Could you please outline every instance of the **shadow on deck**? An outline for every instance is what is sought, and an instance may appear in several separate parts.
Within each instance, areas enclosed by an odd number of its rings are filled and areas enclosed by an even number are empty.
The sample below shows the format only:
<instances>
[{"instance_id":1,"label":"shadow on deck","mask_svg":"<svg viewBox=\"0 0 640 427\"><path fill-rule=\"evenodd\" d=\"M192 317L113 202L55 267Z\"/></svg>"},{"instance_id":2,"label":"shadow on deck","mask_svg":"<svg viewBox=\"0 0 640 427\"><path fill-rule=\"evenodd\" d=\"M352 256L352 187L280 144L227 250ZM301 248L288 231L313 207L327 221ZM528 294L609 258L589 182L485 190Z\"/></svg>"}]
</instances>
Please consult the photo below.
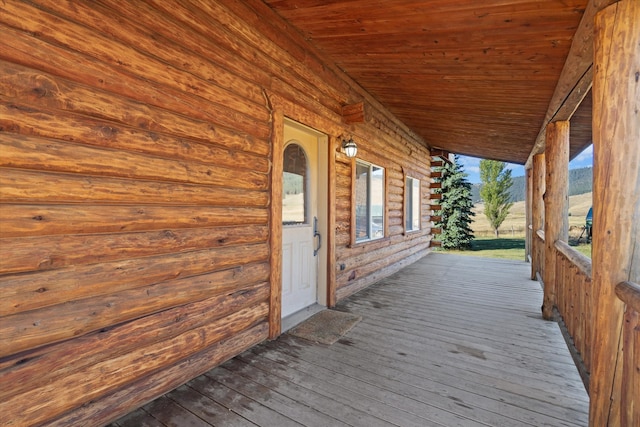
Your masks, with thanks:
<instances>
[{"instance_id":1,"label":"shadow on deck","mask_svg":"<svg viewBox=\"0 0 640 427\"><path fill-rule=\"evenodd\" d=\"M259 345L117 421L113 426L345 426L586 426L588 422L588 398L557 324L541 320L542 292L537 282L528 279L529 267L527 263L441 254L432 254L341 303L336 309L356 313L364 319L332 346L316 344L285 334L277 340Z\"/></svg>"}]
</instances>

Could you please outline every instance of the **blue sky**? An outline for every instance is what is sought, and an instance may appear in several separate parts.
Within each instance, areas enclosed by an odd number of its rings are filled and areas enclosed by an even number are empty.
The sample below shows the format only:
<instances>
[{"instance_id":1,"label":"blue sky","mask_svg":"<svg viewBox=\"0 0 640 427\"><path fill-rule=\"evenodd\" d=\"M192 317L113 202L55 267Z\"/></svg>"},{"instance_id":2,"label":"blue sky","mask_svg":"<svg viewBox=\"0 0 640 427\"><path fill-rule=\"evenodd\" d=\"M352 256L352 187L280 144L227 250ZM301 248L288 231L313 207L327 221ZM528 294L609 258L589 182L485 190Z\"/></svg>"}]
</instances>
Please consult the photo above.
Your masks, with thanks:
<instances>
[{"instance_id":1,"label":"blue sky","mask_svg":"<svg viewBox=\"0 0 640 427\"><path fill-rule=\"evenodd\" d=\"M473 184L476 183L480 183L479 168L480 158L465 156L460 156L460 161L464 167L464 171L468 174L468 181ZM569 164L569 169L575 169L585 167L592 166L593 162L593 146L590 145L581 153L572 160ZM507 163L507 167L512 170L512 177L520 176L524 176L524 166L510 163Z\"/></svg>"}]
</instances>

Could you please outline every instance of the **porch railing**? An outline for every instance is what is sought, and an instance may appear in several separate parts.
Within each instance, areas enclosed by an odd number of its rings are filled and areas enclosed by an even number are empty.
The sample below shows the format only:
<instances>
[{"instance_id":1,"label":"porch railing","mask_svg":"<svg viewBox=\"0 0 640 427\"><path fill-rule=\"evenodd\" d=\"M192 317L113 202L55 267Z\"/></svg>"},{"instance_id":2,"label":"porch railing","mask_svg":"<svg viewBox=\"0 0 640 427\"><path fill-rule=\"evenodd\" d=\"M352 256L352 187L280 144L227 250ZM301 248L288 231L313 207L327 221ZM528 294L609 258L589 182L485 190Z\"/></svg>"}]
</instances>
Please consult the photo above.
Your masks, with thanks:
<instances>
[{"instance_id":1,"label":"porch railing","mask_svg":"<svg viewBox=\"0 0 640 427\"><path fill-rule=\"evenodd\" d=\"M585 385L588 391L589 375L591 368L592 328L591 329L593 312L591 299L591 260L562 241L556 241L555 245L557 294L556 303L560 322L565 328L570 337L569 345Z\"/></svg>"},{"instance_id":2,"label":"porch railing","mask_svg":"<svg viewBox=\"0 0 640 427\"><path fill-rule=\"evenodd\" d=\"M545 264L544 260L545 244L545 234L543 230L537 230L534 234L534 243L532 249L534 253L534 257L536 261L536 266L538 276L538 280L541 281L544 276L544 272Z\"/></svg>"},{"instance_id":3,"label":"porch railing","mask_svg":"<svg viewBox=\"0 0 640 427\"><path fill-rule=\"evenodd\" d=\"M622 344L623 351L621 356L622 370L620 374L622 385L620 404L621 411L620 416L622 426L640 425L640 411L637 400L640 395L640 375L638 371L640 367L640 285L629 282L622 282L616 286L616 295L626 306L623 321Z\"/></svg>"}]
</instances>

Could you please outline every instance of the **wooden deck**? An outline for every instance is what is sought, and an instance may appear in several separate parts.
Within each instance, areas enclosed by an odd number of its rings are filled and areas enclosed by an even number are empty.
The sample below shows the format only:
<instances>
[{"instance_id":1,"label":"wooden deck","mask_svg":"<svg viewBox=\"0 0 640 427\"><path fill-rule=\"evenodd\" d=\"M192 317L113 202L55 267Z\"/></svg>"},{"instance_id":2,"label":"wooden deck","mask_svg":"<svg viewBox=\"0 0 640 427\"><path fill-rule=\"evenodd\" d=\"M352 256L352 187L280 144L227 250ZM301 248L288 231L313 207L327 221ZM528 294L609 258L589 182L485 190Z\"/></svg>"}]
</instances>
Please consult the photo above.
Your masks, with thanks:
<instances>
[{"instance_id":1,"label":"wooden deck","mask_svg":"<svg viewBox=\"0 0 640 427\"><path fill-rule=\"evenodd\" d=\"M525 263L441 254L433 254L339 304L336 309L360 314L364 319L338 342L330 346L316 344L285 334L275 341L262 344L117 421L111 426L368 426L586 426L588 422L588 398L557 324L541 319L542 292L537 282L528 279L529 265Z\"/></svg>"}]
</instances>

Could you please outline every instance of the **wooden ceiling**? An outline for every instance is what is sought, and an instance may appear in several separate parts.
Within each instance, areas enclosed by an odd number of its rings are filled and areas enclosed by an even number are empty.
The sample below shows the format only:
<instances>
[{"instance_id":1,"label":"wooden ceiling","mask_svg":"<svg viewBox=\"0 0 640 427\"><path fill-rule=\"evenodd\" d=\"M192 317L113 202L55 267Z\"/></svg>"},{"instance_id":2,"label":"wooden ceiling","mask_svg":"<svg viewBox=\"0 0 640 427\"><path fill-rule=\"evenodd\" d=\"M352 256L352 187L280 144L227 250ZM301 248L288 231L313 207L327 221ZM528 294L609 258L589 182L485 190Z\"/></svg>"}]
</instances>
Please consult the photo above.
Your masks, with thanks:
<instances>
[{"instance_id":1,"label":"wooden ceiling","mask_svg":"<svg viewBox=\"0 0 640 427\"><path fill-rule=\"evenodd\" d=\"M580 22L588 0L263 0L296 28L340 68L426 141L429 146L476 157L491 158L522 164L526 162L536 140L569 51L573 36ZM591 140L590 108L581 108L572 121L572 156L578 154Z\"/></svg>"}]
</instances>

